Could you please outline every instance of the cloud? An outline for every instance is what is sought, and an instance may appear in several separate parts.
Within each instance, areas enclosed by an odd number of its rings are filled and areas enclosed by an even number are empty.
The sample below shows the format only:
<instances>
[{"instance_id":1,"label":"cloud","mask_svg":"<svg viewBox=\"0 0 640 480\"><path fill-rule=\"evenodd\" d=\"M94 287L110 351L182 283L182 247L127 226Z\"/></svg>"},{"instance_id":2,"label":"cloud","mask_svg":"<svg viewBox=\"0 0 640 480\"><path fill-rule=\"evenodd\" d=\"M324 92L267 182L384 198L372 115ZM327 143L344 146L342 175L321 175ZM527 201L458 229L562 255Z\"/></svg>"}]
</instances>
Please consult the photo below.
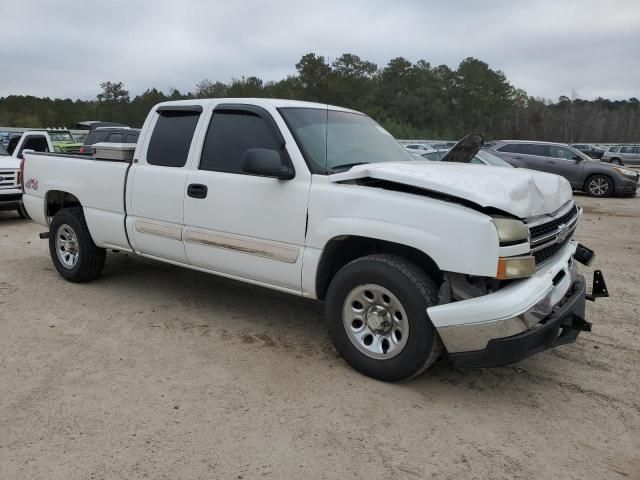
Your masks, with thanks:
<instances>
[{"instance_id":1,"label":"cloud","mask_svg":"<svg viewBox=\"0 0 640 480\"><path fill-rule=\"evenodd\" d=\"M311 5L307 2L237 0L233 2L198 0L171 2L162 0L94 2L21 0L3 6L3 21L0 33L0 95L23 94L55 97L94 98L102 81L122 81L134 96L151 87L189 91L203 78L228 82L234 77L253 75L275 81L295 72L295 64L307 51L334 58L348 51L383 66L396 56L455 67L463 59L472 55L503 71L514 85L533 95L554 98L576 91L584 98L606 97L621 98L640 97L640 9L634 1L603 2L593 1L455 1L441 2L423 1L327 0Z\"/></svg>"}]
</instances>

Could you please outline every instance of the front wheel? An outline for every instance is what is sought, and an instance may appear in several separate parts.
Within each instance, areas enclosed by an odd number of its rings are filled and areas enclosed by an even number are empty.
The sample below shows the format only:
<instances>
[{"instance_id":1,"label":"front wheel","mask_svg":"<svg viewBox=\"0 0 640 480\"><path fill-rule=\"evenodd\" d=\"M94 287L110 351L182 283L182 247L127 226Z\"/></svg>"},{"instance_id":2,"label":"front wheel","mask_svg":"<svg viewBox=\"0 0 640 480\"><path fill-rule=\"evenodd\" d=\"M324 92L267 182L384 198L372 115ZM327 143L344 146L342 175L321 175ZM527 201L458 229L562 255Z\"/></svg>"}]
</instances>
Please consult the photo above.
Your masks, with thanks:
<instances>
[{"instance_id":1,"label":"front wheel","mask_svg":"<svg viewBox=\"0 0 640 480\"><path fill-rule=\"evenodd\" d=\"M613 193L614 187L613 181L606 175L597 174L589 177L585 183L586 191L590 196L595 197L608 197Z\"/></svg>"},{"instance_id":2,"label":"front wheel","mask_svg":"<svg viewBox=\"0 0 640 480\"><path fill-rule=\"evenodd\" d=\"M64 279L74 282L86 282L96 279L100 274L103 268L106 256L105 249L97 247L92 239L84 217L82 207L72 207L58 211L51 222L49 236L49 247L52 260L56 269Z\"/></svg>"},{"instance_id":3,"label":"front wheel","mask_svg":"<svg viewBox=\"0 0 640 480\"><path fill-rule=\"evenodd\" d=\"M442 353L442 344L436 331L427 316L426 309L437 303L437 288L434 282L417 266L403 258L391 255L370 255L352 261L339 271L330 284L327 296L326 317L329 333L336 348L343 358L356 370L368 376L385 381L394 381L416 376L433 364Z\"/></svg>"}]
</instances>

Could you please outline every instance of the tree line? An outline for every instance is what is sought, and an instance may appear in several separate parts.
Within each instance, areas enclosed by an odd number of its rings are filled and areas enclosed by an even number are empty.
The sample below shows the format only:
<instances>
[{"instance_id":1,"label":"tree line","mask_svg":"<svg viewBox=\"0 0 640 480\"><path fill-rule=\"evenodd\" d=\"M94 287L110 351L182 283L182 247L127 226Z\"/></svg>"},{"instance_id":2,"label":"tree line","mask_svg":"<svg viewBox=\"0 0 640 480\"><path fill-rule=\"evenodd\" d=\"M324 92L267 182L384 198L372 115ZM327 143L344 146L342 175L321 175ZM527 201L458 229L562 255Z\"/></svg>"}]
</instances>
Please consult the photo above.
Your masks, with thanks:
<instances>
[{"instance_id":1,"label":"tree line","mask_svg":"<svg viewBox=\"0 0 640 480\"><path fill-rule=\"evenodd\" d=\"M433 66L423 59L413 63L402 57L392 59L383 68L354 54L346 53L331 62L321 56L309 52L295 65L296 73L278 81L266 81L254 76L237 78L227 83L205 79L198 83L191 92L182 92L172 87L167 93L153 87L132 98L122 82L104 82L95 100L56 99L21 96L0 97L0 125L26 127L70 126L82 120L116 121L140 127L148 111L156 103L168 100L217 97L263 97L305 100L339 105L362 111L373 117L397 138L416 139L457 139L470 132L482 132L490 139L504 138L575 142L640 142L640 103L636 97L625 100L612 100L601 98L586 100L561 96L555 101L529 95L509 82L504 73L475 58L465 58L455 70L445 65Z\"/></svg>"}]
</instances>

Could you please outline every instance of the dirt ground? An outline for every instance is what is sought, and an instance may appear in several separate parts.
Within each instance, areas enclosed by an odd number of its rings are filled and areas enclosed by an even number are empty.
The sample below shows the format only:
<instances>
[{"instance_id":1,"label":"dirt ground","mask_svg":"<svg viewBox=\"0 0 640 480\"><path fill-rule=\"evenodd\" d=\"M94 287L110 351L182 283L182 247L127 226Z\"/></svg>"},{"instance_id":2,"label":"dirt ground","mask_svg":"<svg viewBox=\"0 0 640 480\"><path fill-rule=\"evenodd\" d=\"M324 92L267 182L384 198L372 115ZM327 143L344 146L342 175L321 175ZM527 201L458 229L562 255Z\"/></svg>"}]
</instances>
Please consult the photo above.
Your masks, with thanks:
<instances>
[{"instance_id":1,"label":"dirt ground","mask_svg":"<svg viewBox=\"0 0 640 480\"><path fill-rule=\"evenodd\" d=\"M387 385L367 378L350 369L335 353L323 325L322 304L170 266L142 261L123 254L109 254L103 277L94 283L80 285L64 282L53 269L45 242L36 236L43 228L0 211L0 479L189 479L202 478L533 479L640 479L640 198L595 200L576 194L586 213L577 238L598 252L596 267L603 269L612 297L587 306L594 332L581 334L577 343L546 352L508 368L458 370L443 361L414 381Z\"/></svg>"}]
</instances>

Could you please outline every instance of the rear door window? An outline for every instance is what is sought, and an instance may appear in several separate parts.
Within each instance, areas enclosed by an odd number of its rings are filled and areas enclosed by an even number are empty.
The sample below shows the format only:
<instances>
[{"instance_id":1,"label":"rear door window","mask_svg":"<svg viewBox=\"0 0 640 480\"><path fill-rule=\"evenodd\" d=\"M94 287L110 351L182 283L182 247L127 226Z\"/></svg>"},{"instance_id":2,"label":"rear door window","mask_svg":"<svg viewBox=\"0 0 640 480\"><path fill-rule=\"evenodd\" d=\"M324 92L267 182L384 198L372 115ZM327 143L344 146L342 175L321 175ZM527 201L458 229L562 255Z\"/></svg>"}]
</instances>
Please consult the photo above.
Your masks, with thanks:
<instances>
[{"instance_id":1,"label":"rear door window","mask_svg":"<svg viewBox=\"0 0 640 480\"><path fill-rule=\"evenodd\" d=\"M151 137L147 153L147 164L154 165L172 167L183 167L186 163L191 143L200 114L198 111L179 110L165 110L160 112Z\"/></svg>"},{"instance_id":2,"label":"rear door window","mask_svg":"<svg viewBox=\"0 0 640 480\"><path fill-rule=\"evenodd\" d=\"M633 153L634 149L634 147L633 147L626 146L621 148L620 153Z\"/></svg>"},{"instance_id":3,"label":"rear door window","mask_svg":"<svg viewBox=\"0 0 640 480\"><path fill-rule=\"evenodd\" d=\"M520 146L519 153L528 155L539 156L549 156L548 150L548 146L543 144L521 144Z\"/></svg>"}]
</instances>

